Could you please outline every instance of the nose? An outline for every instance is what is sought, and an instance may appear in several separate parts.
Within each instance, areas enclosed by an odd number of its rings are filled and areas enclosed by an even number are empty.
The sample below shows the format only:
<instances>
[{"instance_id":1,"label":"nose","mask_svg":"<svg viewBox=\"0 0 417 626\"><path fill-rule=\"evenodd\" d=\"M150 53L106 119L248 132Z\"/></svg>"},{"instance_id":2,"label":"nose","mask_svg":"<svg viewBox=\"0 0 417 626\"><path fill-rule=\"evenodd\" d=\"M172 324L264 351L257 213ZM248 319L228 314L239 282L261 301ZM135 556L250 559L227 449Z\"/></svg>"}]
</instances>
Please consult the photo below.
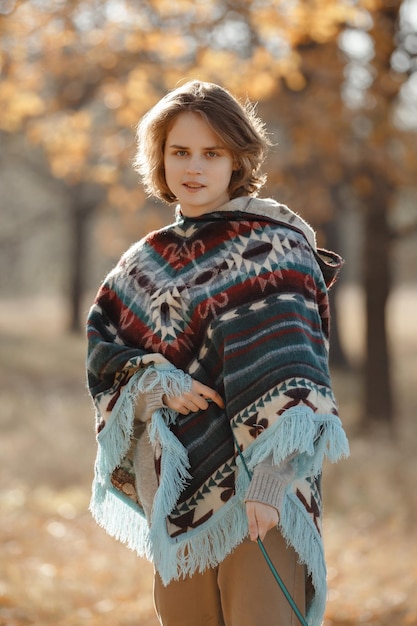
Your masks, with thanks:
<instances>
[{"instance_id":1,"label":"nose","mask_svg":"<svg viewBox=\"0 0 417 626\"><path fill-rule=\"evenodd\" d=\"M197 155L193 155L189 160L187 166L187 173L192 174L198 174L202 173L202 167L201 158Z\"/></svg>"}]
</instances>

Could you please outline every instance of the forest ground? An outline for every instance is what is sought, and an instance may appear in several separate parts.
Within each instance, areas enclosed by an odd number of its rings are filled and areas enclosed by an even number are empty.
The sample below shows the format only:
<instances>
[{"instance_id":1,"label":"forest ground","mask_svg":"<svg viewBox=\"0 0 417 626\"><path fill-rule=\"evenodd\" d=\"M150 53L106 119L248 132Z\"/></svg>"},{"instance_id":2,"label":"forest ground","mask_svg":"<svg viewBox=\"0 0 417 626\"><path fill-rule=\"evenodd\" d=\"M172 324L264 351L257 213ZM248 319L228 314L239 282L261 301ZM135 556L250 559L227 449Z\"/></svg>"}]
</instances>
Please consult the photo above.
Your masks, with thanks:
<instances>
[{"instance_id":1,"label":"forest ground","mask_svg":"<svg viewBox=\"0 0 417 626\"><path fill-rule=\"evenodd\" d=\"M106 534L93 521L87 512L95 451L92 408L84 384L85 338L64 333L65 317L57 301L38 300L2 301L0 306L0 626L158 626L151 603L152 567ZM336 465L326 465L324 482L325 504L324 538L328 568L329 596L324 626L417 626L417 488L416 422L417 406L417 323L411 312L417 312L417 289L401 288L392 297L388 313L396 400L395 433L378 430L363 436L360 431L362 380L356 371L333 371L334 384L351 446L351 458ZM362 297L355 287L344 287L339 296L342 337L352 365L360 363L363 341Z\"/></svg>"}]
</instances>

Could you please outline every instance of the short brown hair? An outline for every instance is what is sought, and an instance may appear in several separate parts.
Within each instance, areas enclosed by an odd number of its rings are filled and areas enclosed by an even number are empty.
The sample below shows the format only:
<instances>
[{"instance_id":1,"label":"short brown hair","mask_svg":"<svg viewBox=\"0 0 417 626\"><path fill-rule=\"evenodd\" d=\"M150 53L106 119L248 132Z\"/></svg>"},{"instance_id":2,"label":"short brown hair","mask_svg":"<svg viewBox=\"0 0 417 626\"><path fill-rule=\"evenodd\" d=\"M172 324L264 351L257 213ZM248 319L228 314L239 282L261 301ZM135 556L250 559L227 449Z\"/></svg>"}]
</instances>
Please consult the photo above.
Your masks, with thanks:
<instances>
[{"instance_id":1,"label":"short brown hair","mask_svg":"<svg viewBox=\"0 0 417 626\"><path fill-rule=\"evenodd\" d=\"M142 119L137 127L137 152L134 164L135 169L140 173L146 190L152 195L169 203L175 202L176 198L172 193L166 182L164 167L164 152L167 136L177 116L184 112L196 112L202 115L211 128L222 140L230 151L238 167L232 174L229 189L230 198L242 196L255 196L266 181L266 176L259 173L269 143L263 122L257 117L253 104L242 104L225 89L215 84L193 80L170 92L159 101Z\"/></svg>"}]
</instances>

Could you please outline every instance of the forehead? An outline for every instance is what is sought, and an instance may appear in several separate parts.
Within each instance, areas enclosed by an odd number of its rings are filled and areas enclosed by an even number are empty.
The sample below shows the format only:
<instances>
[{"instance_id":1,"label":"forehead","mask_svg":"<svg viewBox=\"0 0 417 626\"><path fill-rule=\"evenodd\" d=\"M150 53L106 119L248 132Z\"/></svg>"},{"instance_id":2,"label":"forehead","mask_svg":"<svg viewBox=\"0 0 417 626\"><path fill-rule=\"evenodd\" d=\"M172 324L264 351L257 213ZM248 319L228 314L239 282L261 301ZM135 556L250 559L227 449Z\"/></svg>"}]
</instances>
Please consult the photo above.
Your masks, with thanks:
<instances>
[{"instance_id":1,"label":"forehead","mask_svg":"<svg viewBox=\"0 0 417 626\"><path fill-rule=\"evenodd\" d=\"M194 144L200 144L206 146L225 146L224 142L216 132L211 127L200 113L187 111L179 114L174 120L168 132L167 138L167 142L171 144L185 145L184 142Z\"/></svg>"}]
</instances>

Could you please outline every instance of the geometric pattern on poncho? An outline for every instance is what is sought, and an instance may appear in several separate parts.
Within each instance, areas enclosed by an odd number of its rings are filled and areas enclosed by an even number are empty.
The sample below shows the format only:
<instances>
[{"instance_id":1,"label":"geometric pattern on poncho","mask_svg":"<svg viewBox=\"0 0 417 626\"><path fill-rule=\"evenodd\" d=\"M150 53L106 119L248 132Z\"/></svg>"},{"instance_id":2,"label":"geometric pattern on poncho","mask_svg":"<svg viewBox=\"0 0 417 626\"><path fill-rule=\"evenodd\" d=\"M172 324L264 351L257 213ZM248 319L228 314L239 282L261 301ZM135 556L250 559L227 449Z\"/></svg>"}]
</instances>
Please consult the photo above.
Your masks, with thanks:
<instances>
[{"instance_id":1,"label":"geometric pattern on poncho","mask_svg":"<svg viewBox=\"0 0 417 626\"><path fill-rule=\"evenodd\" d=\"M214 512L214 508L210 507L210 501L220 499L224 504L234 495L235 481L235 463L232 461L225 464L216 471L191 498L177 506L169 517L168 522L168 529L170 536L174 538L188 530L196 528L211 518ZM201 502L205 508L198 510L199 517L197 519L197 506Z\"/></svg>"},{"instance_id":2,"label":"geometric pattern on poncho","mask_svg":"<svg viewBox=\"0 0 417 626\"><path fill-rule=\"evenodd\" d=\"M269 426L270 419L275 414L281 414L286 410L295 406L306 406L315 412L320 405L323 410L323 399L328 402L328 411L334 410L334 399L331 391L327 388L302 379L294 378L283 382L274 389L269 391L234 417L232 425L234 429L239 429L241 446L242 450L251 444L263 430ZM190 498L182 499L168 518L168 532L173 538L197 527L210 519L217 509L234 494L236 464L233 459L217 469ZM302 502L317 528L321 533L320 516L321 498L315 480L310 480L307 485L300 483L297 489L297 496Z\"/></svg>"},{"instance_id":3,"label":"geometric pattern on poncho","mask_svg":"<svg viewBox=\"0 0 417 626\"><path fill-rule=\"evenodd\" d=\"M167 521L172 537L208 520L234 494L235 454L231 428L237 433L242 449L250 446L259 433L258 427L266 428L291 407L304 406L318 413L337 413L326 367L328 315L327 293L318 269L313 279L311 249L303 237L292 229L277 227L265 219L232 218L218 222L185 220L150 236L136 263L134 249L124 256L119 268L127 277L126 287L118 296L120 309L118 325L106 324L114 343L123 342L132 347L139 341L146 353L160 352L171 362L206 384L215 385L225 395L228 407L228 417L212 406L204 415L212 430L202 431L200 411L180 420L170 428L189 452L191 478ZM109 407L113 407L119 396L117 384L121 387L131 375L130 371L117 373ZM268 360L264 359L264 346L268 345ZM217 368L223 358L223 372ZM310 343L306 349L305 335Z\"/></svg>"},{"instance_id":4,"label":"geometric pattern on poncho","mask_svg":"<svg viewBox=\"0 0 417 626\"><path fill-rule=\"evenodd\" d=\"M319 478L312 477L308 477L303 481L299 481L296 485L296 495L303 505L305 509L310 516L320 536L322 535L322 522L321 509L322 501L319 486Z\"/></svg>"}]
</instances>

